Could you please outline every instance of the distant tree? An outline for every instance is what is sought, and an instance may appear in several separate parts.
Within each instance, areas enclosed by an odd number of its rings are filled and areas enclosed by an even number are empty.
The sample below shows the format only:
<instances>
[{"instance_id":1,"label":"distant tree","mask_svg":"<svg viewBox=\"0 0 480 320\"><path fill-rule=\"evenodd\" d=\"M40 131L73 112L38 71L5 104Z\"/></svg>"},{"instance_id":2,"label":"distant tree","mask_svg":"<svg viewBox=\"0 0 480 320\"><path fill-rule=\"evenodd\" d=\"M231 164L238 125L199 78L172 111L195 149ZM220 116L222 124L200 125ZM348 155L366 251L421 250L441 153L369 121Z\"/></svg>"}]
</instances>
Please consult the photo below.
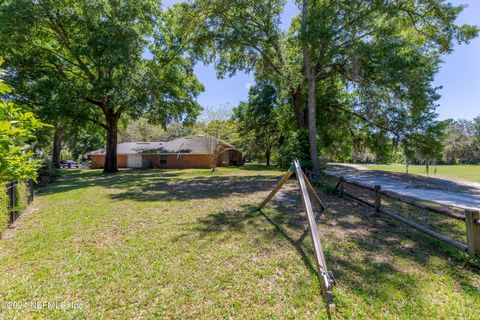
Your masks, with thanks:
<instances>
[{"instance_id":1,"label":"distant tree","mask_svg":"<svg viewBox=\"0 0 480 320\"><path fill-rule=\"evenodd\" d=\"M224 145L221 142L217 137L207 134L199 134L198 136L205 151L207 152L210 166L213 172L216 170L217 164L220 156L225 149Z\"/></svg>"},{"instance_id":2,"label":"distant tree","mask_svg":"<svg viewBox=\"0 0 480 320\"><path fill-rule=\"evenodd\" d=\"M473 120L474 126L475 137L476 141L477 147L480 151L480 116L478 116Z\"/></svg>"},{"instance_id":3,"label":"distant tree","mask_svg":"<svg viewBox=\"0 0 480 320\"><path fill-rule=\"evenodd\" d=\"M226 105L220 105L216 107L203 107L202 111L199 117L198 118L197 122L207 124L213 122L221 122L226 121L230 119L232 115L232 111L230 105L228 104L224 104Z\"/></svg>"},{"instance_id":4,"label":"distant tree","mask_svg":"<svg viewBox=\"0 0 480 320\"><path fill-rule=\"evenodd\" d=\"M441 121L427 128L424 132L418 133L413 137L413 141L416 151L417 157L424 162L426 170L427 176L429 173L429 169L432 162L435 166L435 174L436 172L436 165L438 161L442 159L442 153L444 148L445 130L448 124L448 121Z\"/></svg>"},{"instance_id":5,"label":"distant tree","mask_svg":"<svg viewBox=\"0 0 480 320\"><path fill-rule=\"evenodd\" d=\"M120 128L119 133L119 142L125 142L142 141L146 142L157 141L168 141L168 135L167 131L163 128L161 126L149 123L146 118L140 118L135 120L129 119L129 121Z\"/></svg>"},{"instance_id":6,"label":"distant tree","mask_svg":"<svg viewBox=\"0 0 480 320\"><path fill-rule=\"evenodd\" d=\"M388 163L391 161L392 151L393 151L392 140L391 138L387 136L386 132L382 130L378 130L374 131L370 131L366 139L370 150L375 154L375 163Z\"/></svg>"},{"instance_id":7,"label":"distant tree","mask_svg":"<svg viewBox=\"0 0 480 320\"><path fill-rule=\"evenodd\" d=\"M237 131L238 123L232 119L226 120L214 120L207 123L197 122L192 128L192 133L205 133L211 135L231 144L235 145L239 145L240 138Z\"/></svg>"},{"instance_id":8,"label":"distant tree","mask_svg":"<svg viewBox=\"0 0 480 320\"><path fill-rule=\"evenodd\" d=\"M186 126L181 123L177 122L172 122L174 123L169 124L166 129L166 141L175 139L190 135L194 132L192 126Z\"/></svg>"},{"instance_id":9,"label":"distant tree","mask_svg":"<svg viewBox=\"0 0 480 320\"><path fill-rule=\"evenodd\" d=\"M121 117L127 115L133 118L144 115L150 120L166 126L170 121L177 120L191 121L198 114L200 107L195 99L203 88L193 73L193 59L186 55L200 17L183 14L181 3L162 13L161 2L150 0L124 1L104 0L79 1L57 0L51 1L7 0L0 3L0 42L4 51L8 79L16 78L20 81L38 81L44 78L52 80L54 92L60 92L67 107L73 105L88 114L88 120L106 130L107 148L104 172L117 172L117 142L118 124ZM33 92L25 98L33 97ZM145 56L146 51L151 58Z\"/></svg>"},{"instance_id":10,"label":"distant tree","mask_svg":"<svg viewBox=\"0 0 480 320\"><path fill-rule=\"evenodd\" d=\"M91 123L88 123L83 126L76 126L67 131L67 134L64 138L64 142L66 147L74 160L82 160L85 158L85 154L90 151L99 149L105 147L105 136L101 128Z\"/></svg>"},{"instance_id":11,"label":"distant tree","mask_svg":"<svg viewBox=\"0 0 480 320\"><path fill-rule=\"evenodd\" d=\"M262 153L265 157L268 166L270 163L273 151L278 147L279 139L279 131L276 112L277 102L277 97L275 87L270 83L262 81L257 83L250 88L248 102L246 103L241 103L238 107L234 109L234 116L238 123L238 134L241 139L244 139L244 146L250 145L254 152Z\"/></svg>"},{"instance_id":12,"label":"distant tree","mask_svg":"<svg viewBox=\"0 0 480 320\"><path fill-rule=\"evenodd\" d=\"M409 168L410 164L414 162L416 157L415 144L414 139L404 139L402 143L402 147L403 151L405 164L406 168L406 173L409 173Z\"/></svg>"},{"instance_id":13,"label":"distant tree","mask_svg":"<svg viewBox=\"0 0 480 320\"><path fill-rule=\"evenodd\" d=\"M463 120L456 120L458 121L450 120L446 130L444 157L445 162L452 164L461 163L472 163L480 161L480 151L476 143L475 126L473 121Z\"/></svg>"}]
</instances>

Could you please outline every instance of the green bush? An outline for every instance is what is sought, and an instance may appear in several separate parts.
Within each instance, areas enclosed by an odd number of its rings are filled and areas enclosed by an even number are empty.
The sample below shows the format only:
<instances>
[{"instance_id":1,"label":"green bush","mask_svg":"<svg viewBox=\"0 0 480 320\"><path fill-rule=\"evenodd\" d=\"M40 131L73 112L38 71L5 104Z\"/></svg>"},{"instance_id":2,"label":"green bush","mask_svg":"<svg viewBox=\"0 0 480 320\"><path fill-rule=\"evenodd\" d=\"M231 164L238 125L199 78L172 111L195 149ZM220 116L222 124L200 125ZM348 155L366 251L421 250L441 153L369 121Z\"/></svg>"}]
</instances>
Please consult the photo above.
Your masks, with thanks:
<instances>
[{"instance_id":1,"label":"green bush","mask_svg":"<svg viewBox=\"0 0 480 320\"><path fill-rule=\"evenodd\" d=\"M5 190L0 191L0 236L6 228L8 224L9 220L8 202L8 198ZM2 187L4 188L4 184Z\"/></svg>"},{"instance_id":2,"label":"green bush","mask_svg":"<svg viewBox=\"0 0 480 320\"><path fill-rule=\"evenodd\" d=\"M28 183L26 182L18 182L16 186L16 205L15 210L18 214L19 213L25 209L28 205L29 192Z\"/></svg>"},{"instance_id":3,"label":"green bush","mask_svg":"<svg viewBox=\"0 0 480 320\"><path fill-rule=\"evenodd\" d=\"M16 198L16 205L13 210L19 215L28 205L29 195L29 191L28 182L19 182L16 186L15 192ZM8 206L9 202L8 195L5 189L0 194L0 236L7 227L10 219L10 215Z\"/></svg>"},{"instance_id":4,"label":"green bush","mask_svg":"<svg viewBox=\"0 0 480 320\"><path fill-rule=\"evenodd\" d=\"M327 179L323 179L320 183L320 187L323 193L331 195L333 195L337 193L335 189L336 185L336 183L331 180Z\"/></svg>"},{"instance_id":5,"label":"green bush","mask_svg":"<svg viewBox=\"0 0 480 320\"><path fill-rule=\"evenodd\" d=\"M50 161L44 161L37 171L38 175L36 182L36 185L41 187L46 185L52 182L58 177L60 173L59 170L54 167L53 166Z\"/></svg>"},{"instance_id":6,"label":"green bush","mask_svg":"<svg viewBox=\"0 0 480 320\"><path fill-rule=\"evenodd\" d=\"M279 149L278 156L278 161L282 169L288 169L293 159L298 158L303 168L311 168L310 154L309 149L309 143L308 130L302 129L297 131L290 134L289 136Z\"/></svg>"}]
</instances>

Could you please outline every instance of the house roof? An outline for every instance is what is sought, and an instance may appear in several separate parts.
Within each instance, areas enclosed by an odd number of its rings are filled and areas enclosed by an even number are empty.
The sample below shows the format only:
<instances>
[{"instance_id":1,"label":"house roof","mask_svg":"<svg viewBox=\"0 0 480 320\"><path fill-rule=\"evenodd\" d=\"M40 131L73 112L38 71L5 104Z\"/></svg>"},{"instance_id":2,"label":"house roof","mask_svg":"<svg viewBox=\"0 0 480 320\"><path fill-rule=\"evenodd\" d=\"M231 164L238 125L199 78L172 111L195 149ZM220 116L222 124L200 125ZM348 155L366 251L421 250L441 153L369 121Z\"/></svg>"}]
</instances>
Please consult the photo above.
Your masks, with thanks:
<instances>
[{"instance_id":1,"label":"house roof","mask_svg":"<svg viewBox=\"0 0 480 320\"><path fill-rule=\"evenodd\" d=\"M195 136L189 136L165 142L128 142L117 144L117 154L121 155L136 154L209 154L210 145L215 143L217 141L228 149L235 149L232 145L208 135L199 135ZM105 147L88 153L86 155L105 155L106 151Z\"/></svg>"}]
</instances>

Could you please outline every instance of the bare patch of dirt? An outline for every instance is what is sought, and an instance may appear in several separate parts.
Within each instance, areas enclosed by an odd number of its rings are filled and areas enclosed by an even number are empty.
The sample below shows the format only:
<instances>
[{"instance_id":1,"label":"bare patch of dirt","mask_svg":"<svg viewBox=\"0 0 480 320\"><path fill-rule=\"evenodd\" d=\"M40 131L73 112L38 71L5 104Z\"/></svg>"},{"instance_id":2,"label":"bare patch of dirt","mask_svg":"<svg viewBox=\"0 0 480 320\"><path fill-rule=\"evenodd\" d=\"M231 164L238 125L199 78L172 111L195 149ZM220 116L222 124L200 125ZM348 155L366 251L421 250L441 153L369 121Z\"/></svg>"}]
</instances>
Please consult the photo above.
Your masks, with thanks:
<instances>
[{"instance_id":1,"label":"bare patch of dirt","mask_svg":"<svg viewBox=\"0 0 480 320\"><path fill-rule=\"evenodd\" d=\"M22 226L22 221L32 214L38 211L39 211L39 209L36 205L35 200L33 202L29 204L21 214L3 233L1 237L2 240L6 239L10 239L14 237L16 233Z\"/></svg>"}]
</instances>

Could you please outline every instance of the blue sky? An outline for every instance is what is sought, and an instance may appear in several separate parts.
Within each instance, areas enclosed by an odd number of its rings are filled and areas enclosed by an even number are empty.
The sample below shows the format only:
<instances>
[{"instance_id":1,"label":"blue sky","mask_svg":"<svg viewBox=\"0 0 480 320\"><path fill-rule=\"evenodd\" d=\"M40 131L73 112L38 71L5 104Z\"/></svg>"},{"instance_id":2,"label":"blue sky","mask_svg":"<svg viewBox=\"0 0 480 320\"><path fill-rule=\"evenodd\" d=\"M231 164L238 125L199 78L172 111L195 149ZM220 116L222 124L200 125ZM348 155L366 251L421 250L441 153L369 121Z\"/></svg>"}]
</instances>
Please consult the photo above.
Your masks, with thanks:
<instances>
[{"instance_id":1,"label":"blue sky","mask_svg":"<svg viewBox=\"0 0 480 320\"><path fill-rule=\"evenodd\" d=\"M467 45L456 46L455 51L451 54L444 57L444 63L434 81L434 85L444 87L439 91L442 97L439 101L439 106L437 110L440 119L452 118L457 119L472 119L480 114L480 38L476 38ZM200 95L198 100L202 106L215 109L222 108L230 108L247 99L249 85L254 82L253 75L239 72L233 77L219 80L213 67L200 64L195 67L196 74L205 87L205 92ZM454 5L463 4L469 5L458 18L457 23L461 24L466 23L480 26L480 0L450 0ZM289 0L282 17L283 28L287 29L293 16L298 15L298 8ZM166 7L175 1L171 0L165 2Z\"/></svg>"}]
</instances>

